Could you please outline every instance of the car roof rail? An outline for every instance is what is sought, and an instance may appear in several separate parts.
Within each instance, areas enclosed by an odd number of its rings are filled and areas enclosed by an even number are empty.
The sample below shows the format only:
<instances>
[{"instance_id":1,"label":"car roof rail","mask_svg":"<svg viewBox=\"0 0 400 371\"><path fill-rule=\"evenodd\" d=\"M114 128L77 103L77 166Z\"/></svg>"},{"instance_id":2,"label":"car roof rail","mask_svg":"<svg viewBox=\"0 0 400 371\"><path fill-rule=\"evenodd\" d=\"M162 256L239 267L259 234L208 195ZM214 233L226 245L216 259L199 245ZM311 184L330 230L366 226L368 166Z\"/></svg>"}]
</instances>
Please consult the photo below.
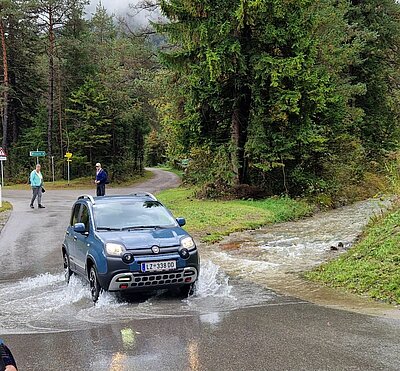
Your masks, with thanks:
<instances>
[{"instance_id":1,"label":"car roof rail","mask_svg":"<svg viewBox=\"0 0 400 371\"><path fill-rule=\"evenodd\" d=\"M94 199L91 195L85 194L80 196L79 195L78 200L83 199L89 199L92 204L94 205L95 203Z\"/></svg>"},{"instance_id":2,"label":"car roof rail","mask_svg":"<svg viewBox=\"0 0 400 371\"><path fill-rule=\"evenodd\" d=\"M155 201L158 201L156 197L152 194L148 192L133 192L135 193L130 193L130 196L145 196L149 197Z\"/></svg>"}]
</instances>

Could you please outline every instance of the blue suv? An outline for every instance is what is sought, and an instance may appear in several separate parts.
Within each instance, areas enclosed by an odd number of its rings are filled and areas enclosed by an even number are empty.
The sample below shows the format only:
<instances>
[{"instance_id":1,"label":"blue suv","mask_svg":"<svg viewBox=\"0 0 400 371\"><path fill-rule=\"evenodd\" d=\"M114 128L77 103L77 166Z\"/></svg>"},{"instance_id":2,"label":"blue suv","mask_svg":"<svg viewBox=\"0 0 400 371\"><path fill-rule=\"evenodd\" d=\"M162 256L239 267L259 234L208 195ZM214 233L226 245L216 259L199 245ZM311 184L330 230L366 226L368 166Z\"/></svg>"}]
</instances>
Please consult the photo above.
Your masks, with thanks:
<instances>
[{"instance_id":1,"label":"blue suv","mask_svg":"<svg viewBox=\"0 0 400 371\"><path fill-rule=\"evenodd\" d=\"M88 279L92 299L96 302L102 290L117 292L128 292L149 291L159 289L169 289L187 297L199 275L199 257L196 245L192 237L180 227L185 225L185 218L174 218L169 210L158 201L152 194L145 192L128 195L93 197L88 195L80 196L73 206L70 220L62 247L65 275L68 283L71 274L76 273Z\"/></svg>"}]
</instances>

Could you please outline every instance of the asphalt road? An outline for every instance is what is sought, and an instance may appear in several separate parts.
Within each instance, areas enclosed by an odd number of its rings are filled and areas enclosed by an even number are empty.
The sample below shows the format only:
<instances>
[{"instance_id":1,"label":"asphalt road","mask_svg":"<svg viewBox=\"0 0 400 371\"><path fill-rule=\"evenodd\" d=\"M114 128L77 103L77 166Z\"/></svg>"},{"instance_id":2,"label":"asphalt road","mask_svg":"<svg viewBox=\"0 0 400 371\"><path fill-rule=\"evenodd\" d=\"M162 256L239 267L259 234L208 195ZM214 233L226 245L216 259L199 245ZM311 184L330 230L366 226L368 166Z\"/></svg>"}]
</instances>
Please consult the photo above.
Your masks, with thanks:
<instances>
[{"instance_id":1,"label":"asphalt road","mask_svg":"<svg viewBox=\"0 0 400 371\"><path fill-rule=\"evenodd\" d=\"M206 263L201 288L196 296L183 301L163 294L153 297L140 297L121 302L107 296L94 307L88 296L86 285L78 282L68 288L62 281L62 264L60 248L73 201L84 191L47 191L43 198L44 210L29 209L30 191L5 191L3 197L13 202L14 210L0 235L0 335L10 346L17 360L20 370L254 370L400 370L400 320L360 314L319 306L295 297L288 296L257 286L227 277L219 270L217 261ZM178 185L178 180L173 174L155 170L155 178L129 191L144 190L153 192ZM107 193L127 193L127 190L110 189ZM201 254L203 263L209 258Z\"/></svg>"}]
</instances>

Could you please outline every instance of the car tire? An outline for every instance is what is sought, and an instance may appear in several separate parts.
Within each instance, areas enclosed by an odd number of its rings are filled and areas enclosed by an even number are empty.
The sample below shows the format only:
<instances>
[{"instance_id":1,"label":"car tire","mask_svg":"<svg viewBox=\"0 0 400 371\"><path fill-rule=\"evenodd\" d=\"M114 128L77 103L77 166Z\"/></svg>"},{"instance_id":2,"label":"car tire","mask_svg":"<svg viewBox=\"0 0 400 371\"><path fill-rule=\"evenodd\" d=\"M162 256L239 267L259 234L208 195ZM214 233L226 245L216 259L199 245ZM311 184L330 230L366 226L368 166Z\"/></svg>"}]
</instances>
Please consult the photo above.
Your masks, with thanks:
<instances>
[{"instance_id":1,"label":"car tire","mask_svg":"<svg viewBox=\"0 0 400 371\"><path fill-rule=\"evenodd\" d=\"M97 271L95 267L96 266L91 266L89 274L89 282L91 297L93 301L93 302L97 302L97 301L102 290L98 280Z\"/></svg>"},{"instance_id":2,"label":"car tire","mask_svg":"<svg viewBox=\"0 0 400 371\"><path fill-rule=\"evenodd\" d=\"M65 280L67 284L68 284L73 273L73 272L70 268L70 262L69 255L65 252L64 251L63 256L64 274Z\"/></svg>"},{"instance_id":3,"label":"car tire","mask_svg":"<svg viewBox=\"0 0 400 371\"><path fill-rule=\"evenodd\" d=\"M176 295L180 297L185 297L185 298L193 294L194 290L194 285L192 284L188 284L186 285L180 286L173 289L173 293Z\"/></svg>"}]
</instances>

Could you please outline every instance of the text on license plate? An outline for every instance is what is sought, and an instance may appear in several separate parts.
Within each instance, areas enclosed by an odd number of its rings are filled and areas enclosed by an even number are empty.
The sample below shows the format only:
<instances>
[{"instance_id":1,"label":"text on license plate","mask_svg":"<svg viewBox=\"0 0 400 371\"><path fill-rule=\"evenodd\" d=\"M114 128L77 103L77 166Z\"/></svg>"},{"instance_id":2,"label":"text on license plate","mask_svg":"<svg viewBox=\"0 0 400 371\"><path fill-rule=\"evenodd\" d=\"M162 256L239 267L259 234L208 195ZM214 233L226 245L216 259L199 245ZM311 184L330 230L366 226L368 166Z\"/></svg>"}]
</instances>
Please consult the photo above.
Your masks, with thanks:
<instances>
[{"instance_id":1,"label":"text on license plate","mask_svg":"<svg viewBox=\"0 0 400 371\"><path fill-rule=\"evenodd\" d=\"M142 272L150 272L159 271L172 270L176 269L176 263L175 259L170 261L165 261L151 262L141 263L141 268Z\"/></svg>"}]
</instances>

